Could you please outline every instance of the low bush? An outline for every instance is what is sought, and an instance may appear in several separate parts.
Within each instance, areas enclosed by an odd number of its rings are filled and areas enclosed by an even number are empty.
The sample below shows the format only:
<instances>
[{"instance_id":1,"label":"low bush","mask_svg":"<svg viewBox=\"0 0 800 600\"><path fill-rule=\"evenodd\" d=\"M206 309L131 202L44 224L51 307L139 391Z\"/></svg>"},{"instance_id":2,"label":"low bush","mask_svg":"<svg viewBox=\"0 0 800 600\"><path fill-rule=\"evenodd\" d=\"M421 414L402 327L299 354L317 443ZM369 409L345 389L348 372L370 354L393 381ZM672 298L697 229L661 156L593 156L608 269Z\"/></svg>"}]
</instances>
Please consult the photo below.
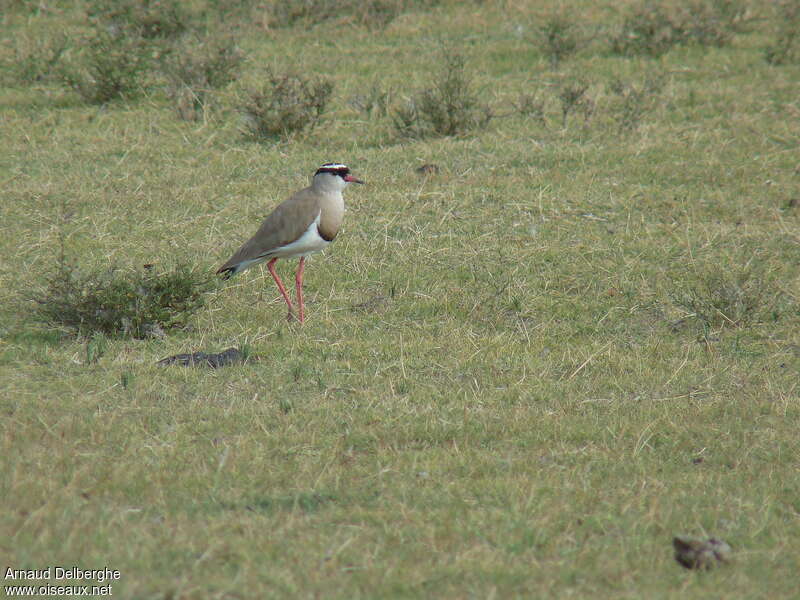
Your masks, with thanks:
<instances>
[{"instance_id":1,"label":"low bush","mask_svg":"<svg viewBox=\"0 0 800 600\"><path fill-rule=\"evenodd\" d=\"M634 7L624 20L619 30L611 36L611 51L617 54L626 55L645 54L651 56L661 56L681 41L665 8L661 4L648 2Z\"/></svg>"},{"instance_id":2,"label":"low bush","mask_svg":"<svg viewBox=\"0 0 800 600\"><path fill-rule=\"evenodd\" d=\"M706 328L737 327L760 321L775 320L788 308L787 299L772 286L762 272L752 264L723 267L717 264L699 265L693 272L685 274L680 280L675 282L671 296L674 304L689 313L689 317L696 319Z\"/></svg>"},{"instance_id":3,"label":"low bush","mask_svg":"<svg viewBox=\"0 0 800 600\"><path fill-rule=\"evenodd\" d=\"M480 102L466 73L466 60L462 55L445 50L441 69L432 86L420 91L403 106L395 110L393 120L396 131L401 137L420 138L432 136L450 136L463 135L487 125L493 116L489 106Z\"/></svg>"},{"instance_id":4,"label":"low bush","mask_svg":"<svg viewBox=\"0 0 800 600\"><path fill-rule=\"evenodd\" d=\"M357 95L351 98L349 104L366 118L371 118L374 116L386 117L389 113L389 107L392 94L392 90L384 90L375 82L366 94Z\"/></svg>"},{"instance_id":5,"label":"low bush","mask_svg":"<svg viewBox=\"0 0 800 600\"><path fill-rule=\"evenodd\" d=\"M38 36L29 38L21 36L17 38L15 46L13 50L14 56L5 66L5 71L10 75L9 79L14 82L26 84L58 80L58 72L63 55L70 46L69 40L65 34L54 34L56 35Z\"/></svg>"},{"instance_id":6,"label":"low bush","mask_svg":"<svg viewBox=\"0 0 800 600\"><path fill-rule=\"evenodd\" d=\"M615 80L609 85L609 89L613 96L612 107L612 113L617 123L619 132L632 131L638 128L645 114L657 106L660 93L663 88L663 76L657 75L649 77L640 84L625 82L619 79Z\"/></svg>"},{"instance_id":7,"label":"low bush","mask_svg":"<svg viewBox=\"0 0 800 600\"><path fill-rule=\"evenodd\" d=\"M517 101L511 103L518 114L522 116L532 118L539 122L546 127L545 110L545 100L540 97L538 93L521 93L518 97Z\"/></svg>"},{"instance_id":8,"label":"low bush","mask_svg":"<svg viewBox=\"0 0 800 600\"><path fill-rule=\"evenodd\" d=\"M82 336L102 335L141 338L163 335L166 330L185 325L190 316L204 306L206 294L215 286L215 280L208 274L197 271L186 265L179 264L168 270L162 272L151 266L142 270L129 270L114 268L90 271L83 270L62 260L58 270L47 279L41 293L35 297L35 316L48 324L65 327Z\"/></svg>"},{"instance_id":9,"label":"low bush","mask_svg":"<svg viewBox=\"0 0 800 600\"><path fill-rule=\"evenodd\" d=\"M623 55L639 55L660 56L678 44L692 44L721 47L729 43L735 30L741 30L745 14L740 2L733 0L701 0L677 8L667 3L648 0L632 8L623 21L622 25L611 36L610 43L612 52Z\"/></svg>"},{"instance_id":10,"label":"low bush","mask_svg":"<svg viewBox=\"0 0 800 600\"><path fill-rule=\"evenodd\" d=\"M566 58L577 52L582 42L582 37L579 27L570 19L561 15L552 15L538 29L538 34L535 41L540 49L548 59L551 67L555 69Z\"/></svg>"},{"instance_id":11,"label":"low bush","mask_svg":"<svg viewBox=\"0 0 800 600\"><path fill-rule=\"evenodd\" d=\"M316 127L320 122L333 90L333 83L324 79L312 79L293 72L277 73L267 69L265 84L258 89L249 91L241 103L241 109L244 114L248 133L251 138L257 140L271 140L277 138L284 138L294 133L309 131Z\"/></svg>"},{"instance_id":12,"label":"low bush","mask_svg":"<svg viewBox=\"0 0 800 600\"><path fill-rule=\"evenodd\" d=\"M771 42L764 50L764 55L767 62L774 65L780 65L800 61L800 3L796 0L782 0L776 4L776 12L772 34L773 38Z\"/></svg>"},{"instance_id":13,"label":"low bush","mask_svg":"<svg viewBox=\"0 0 800 600\"><path fill-rule=\"evenodd\" d=\"M88 17L101 27L115 33L123 33L140 36L146 39L167 38L176 38L189 29L192 16L186 11L185 4L175 0L90 0L87 11Z\"/></svg>"},{"instance_id":14,"label":"low bush","mask_svg":"<svg viewBox=\"0 0 800 600\"><path fill-rule=\"evenodd\" d=\"M593 99L586 94L589 87L589 83L581 79L576 80L565 80L559 87L557 91L557 97L561 104L562 120L562 127L566 128L569 115L577 109L584 115L584 122L588 122L594 113L595 103Z\"/></svg>"},{"instance_id":15,"label":"low bush","mask_svg":"<svg viewBox=\"0 0 800 600\"><path fill-rule=\"evenodd\" d=\"M78 44L78 56L61 68L60 77L63 83L77 92L86 102L94 104L103 104L112 100L123 98L129 99L140 95L143 89L144 77L150 67L152 60L152 48L140 38L119 34L115 35L101 29L96 29L91 35Z\"/></svg>"},{"instance_id":16,"label":"low bush","mask_svg":"<svg viewBox=\"0 0 800 600\"><path fill-rule=\"evenodd\" d=\"M291 27L299 25L308 27L336 19L354 22L373 28L384 28L402 13L413 8L428 8L438 4L440 0L277 0L270 7L271 24L275 27Z\"/></svg>"},{"instance_id":17,"label":"low bush","mask_svg":"<svg viewBox=\"0 0 800 600\"><path fill-rule=\"evenodd\" d=\"M170 95L176 102L179 113L183 117L190 120L196 119L208 105L211 91L225 86L237 79L245 56L231 38L203 40L198 39L186 44L171 56L166 68L167 75L170 81Z\"/></svg>"}]
</instances>

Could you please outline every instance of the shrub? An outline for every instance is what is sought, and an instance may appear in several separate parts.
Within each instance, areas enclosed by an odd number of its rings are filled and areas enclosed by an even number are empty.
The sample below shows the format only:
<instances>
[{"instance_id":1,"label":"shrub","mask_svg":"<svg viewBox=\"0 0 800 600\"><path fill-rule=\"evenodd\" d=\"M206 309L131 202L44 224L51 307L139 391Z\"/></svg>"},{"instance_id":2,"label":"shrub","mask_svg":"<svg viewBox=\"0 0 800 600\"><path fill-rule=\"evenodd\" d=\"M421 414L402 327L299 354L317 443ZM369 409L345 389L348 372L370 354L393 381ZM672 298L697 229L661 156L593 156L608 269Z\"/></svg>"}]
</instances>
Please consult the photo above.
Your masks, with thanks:
<instances>
[{"instance_id":1,"label":"shrub","mask_svg":"<svg viewBox=\"0 0 800 600\"><path fill-rule=\"evenodd\" d=\"M675 283L671 296L674 304L690 313L689 316L696 319L705 327L737 327L761 320L778 318L785 299L768 284L765 277L751 265L727 267L723 268L719 265L701 265L695 272L688 274L680 281Z\"/></svg>"},{"instance_id":2,"label":"shrub","mask_svg":"<svg viewBox=\"0 0 800 600\"><path fill-rule=\"evenodd\" d=\"M648 2L633 8L632 12L626 16L620 30L611 37L611 49L614 53L626 55L646 54L652 56L659 56L670 50L679 40L668 14L662 5Z\"/></svg>"},{"instance_id":3,"label":"shrub","mask_svg":"<svg viewBox=\"0 0 800 600\"><path fill-rule=\"evenodd\" d=\"M54 34L56 35L36 36L31 43L28 38L18 37L14 52L14 58L8 65L12 78L16 81L23 83L28 83L46 81L58 79L56 74L62 57L70 45L67 36L63 34ZM29 43L25 46L25 42Z\"/></svg>"},{"instance_id":4,"label":"shrub","mask_svg":"<svg viewBox=\"0 0 800 600\"><path fill-rule=\"evenodd\" d=\"M775 65L779 65L797 61L800 56L800 50L797 45L800 40L800 3L795 0L783 0L776 4L776 22L774 28L774 41L764 49L764 56L768 63Z\"/></svg>"},{"instance_id":5,"label":"shrub","mask_svg":"<svg viewBox=\"0 0 800 600\"><path fill-rule=\"evenodd\" d=\"M150 47L139 38L120 35L114 35L102 30L97 30L80 45L82 51L77 63L68 64L61 71L61 79L69 87L75 90L87 103L102 104L115 99L137 97L142 91L143 77L149 68L151 60Z\"/></svg>"},{"instance_id":6,"label":"shrub","mask_svg":"<svg viewBox=\"0 0 800 600\"><path fill-rule=\"evenodd\" d=\"M184 118L194 119L207 107L210 91L226 86L237 78L245 56L230 38L219 40L198 40L194 43L185 45L181 50L173 55L167 66L167 74L171 82L170 95L176 100L179 112Z\"/></svg>"},{"instance_id":7,"label":"shrub","mask_svg":"<svg viewBox=\"0 0 800 600\"><path fill-rule=\"evenodd\" d=\"M277 137L284 138L293 133L311 130L319 124L333 89L333 83L324 79L310 79L292 72L277 74L268 69L266 76L266 83L259 89L250 91L244 100L241 109L244 113L249 134L253 139L260 140L273 139Z\"/></svg>"},{"instance_id":8,"label":"shrub","mask_svg":"<svg viewBox=\"0 0 800 600\"><path fill-rule=\"evenodd\" d=\"M228 23L238 21L251 21L252 13L255 7L262 11L263 4L258 0L240 0L236 2L232 2L229 0L206 0L204 15L206 19L217 20L223 23Z\"/></svg>"},{"instance_id":9,"label":"shrub","mask_svg":"<svg viewBox=\"0 0 800 600\"><path fill-rule=\"evenodd\" d=\"M376 115L386 117L389 112L389 106L392 94L391 90L383 90L377 83L372 85L367 94L357 95L350 100L349 104L365 116L365 118L370 118Z\"/></svg>"},{"instance_id":10,"label":"shrub","mask_svg":"<svg viewBox=\"0 0 800 600\"><path fill-rule=\"evenodd\" d=\"M43 6L38 3L31 2L28 0L5 0L3 4L3 9L8 15L17 12L32 15L40 13L43 7Z\"/></svg>"},{"instance_id":11,"label":"shrub","mask_svg":"<svg viewBox=\"0 0 800 600\"><path fill-rule=\"evenodd\" d=\"M566 127L569 114L576 108L581 110L584 115L584 121L588 121L593 114L595 105L594 101L585 94L589 87L589 83L582 80L566 81L558 88L557 97L561 103L562 117L562 127Z\"/></svg>"},{"instance_id":12,"label":"shrub","mask_svg":"<svg viewBox=\"0 0 800 600\"><path fill-rule=\"evenodd\" d=\"M384 29L404 11L409 3L402 0L369 0L366 2L362 2L360 8L358 2L352 2L355 8L354 14L357 18L360 13L360 22L369 28L374 29Z\"/></svg>"},{"instance_id":13,"label":"shrub","mask_svg":"<svg viewBox=\"0 0 800 600\"><path fill-rule=\"evenodd\" d=\"M723 46L729 43L734 30L741 29L745 12L740 3L733 0L707 0L694 2L679 10L670 10L669 6L662 2L647 1L635 7L625 18L621 27L611 38L611 50L615 53L625 55L643 54L653 56L660 56L679 44L697 44L701 46Z\"/></svg>"},{"instance_id":14,"label":"shrub","mask_svg":"<svg viewBox=\"0 0 800 600\"><path fill-rule=\"evenodd\" d=\"M521 93L516 102L511 102L517 113L523 116L532 118L536 120L541 124L546 126L545 113L545 101L539 97L537 93Z\"/></svg>"},{"instance_id":15,"label":"shrub","mask_svg":"<svg viewBox=\"0 0 800 600\"><path fill-rule=\"evenodd\" d=\"M692 2L678 14L675 25L682 43L706 46L722 47L730 43L734 31L741 30L743 22L741 16L744 11L742 3L734 0L707 0Z\"/></svg>"},{"instance_id":16,"label":"shrub","mask_svg":"<svg viewBox=\"0 0 800 600\"><path fill-rule=\"evenodd\" d=\"M452 136L465 134L474 129L485 127L493 116L488 105L480 103L465 70L466 61L462 55L445 50L441 70L432 87L423 90L409 100L406 105L396 110L393 119L396 131L403 137L421 138L431 136Z\"/></svg>"},{"instance_id":17,"label":"shrub","mask_svg":"<svg viewBox=\"0 0 800 600\"><path fill-rule=\"evenodd\" d=\"M58 270L47 279L43 292L35 300L35 316L46 323L65 327L81 335L89 336L97 333L109 336L127 336L141 338L163 334L164 330L184 325L190 316L204 305L205 295L214 285L214 279L208 274L196 272L186 265L177 265L169 271L158 272L152 267L137 271L112 268L95 271L83 271L61 259Z\"/></svg>"},{"instance_id":18,"label":"shrub","mask_svg":"<svg viewBox=\"0 0 800 600\"><path fill-rule=\"evenodd\" d=\"M337 5L341 7L341 3L330 0L278 0L270 6L271 25L275 27L291 27L301 23L308 26L329 20L343 14L337 10Z\"/></svg>"},{"instance_id":19,"label":"shrub","mask_svg":"<svg viewBox=\"0 0 800 600\"><path fill-rule=\"evenodd\" d=\"M146 39L165 38L175 38L189 29L190 15L178 0L91 0L87 12L90 20L95 21L101 27L113 32L139 36Z\"/></svg>"},{"instance_id":20,"label":"shrub","mask_svg":"<svg viewBox=\"0 0 800 600\"><path fill-rule=\"evenodd\" d=\"M746 0L706 0L705 4L707 10L711 10L730 32L748 32L752 30L752 24L755 20L749 4Z\"/></svg>"},{"instance_id":21,"label":"shrub","mask_svg":"<svg viewBox=\"0 0 800 600\"><path fill-rule=\"evenodd\" d=\"M645 113L655 107L659 95L663 87L663 76L656 75L647 78L641 85L637 85L617 79L610 84L609 89L615 97L616 101L612 110L620 131L632 131L638 128Z\"/></svg>"},{"instance_id":22,"label":"shrub","mask_svg":"<svg viewBox=\"0 0 800 600\"><path fill-rule=\"evenodd\" d=\"M578 27L569 19L560 15L553 15L545 21L538 31L537 44L548 59L552 68L557 68L562 60L573 54L579 49L580 35Z\"/></svg>"},{"instance_id":23,"label":"shrub","mask_svg":"<svg viewBox=\"0 0 800 600\"><path fill-rule=\"evenodd\" d=\"M275 27L289 27L300 25L308 27L336 19L345 19L357 22L372 28L384 28L406 10L418 6L425 8L438 4L440 0L276 0L270 7L271 24Z\"/></svg>"},{"instance_id":24,"label":"shrub","mask_svg":"<svg viewBox=\"0 0 800 600\"><path fill-rule=\"evenodd\" d=\"M220 39L199 39L192 45L187 44L179 54L173 59L171 72L174 77L182 83L189 85L199 84L203 87L215 89L222 88L235 80L238 76L240 68L244 60L244 54L230 37Z\"/></svg>"}]
</instances>

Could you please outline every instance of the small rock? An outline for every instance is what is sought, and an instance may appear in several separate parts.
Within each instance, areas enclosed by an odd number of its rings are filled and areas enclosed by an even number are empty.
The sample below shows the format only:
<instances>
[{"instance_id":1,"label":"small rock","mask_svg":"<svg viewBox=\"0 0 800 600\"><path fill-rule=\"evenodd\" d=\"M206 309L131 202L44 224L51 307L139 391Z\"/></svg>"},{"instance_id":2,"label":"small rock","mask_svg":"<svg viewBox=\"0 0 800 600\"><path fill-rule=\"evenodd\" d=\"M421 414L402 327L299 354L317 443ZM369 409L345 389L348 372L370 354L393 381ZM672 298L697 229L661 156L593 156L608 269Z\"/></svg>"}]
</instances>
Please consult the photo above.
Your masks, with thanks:
<instances>
[{"instance_id":1,"label":"small rock","mask_svg":"<svg viewBox=\"0 0 800 600\"><path fill-rule=\"evenodd\" d=\"M416 169L417 173L422 176L428 176L438 174L440 170L439 166L435 164L429 163L421 166Z\"/></svg>"},{"instance_id":2,"label":"small rock","mask_svg":"<svg viewBox=\"0 0 800 600\"><path fill-rule=\"evenodd\" d=\"M168 366L173 364L177 364L181 366L206 366L212 368L217 368L236 364L244 361L244 357L240 351L236 348L230 348L222 352L214 354L210 354L203 352L197 352L189 354L179 354L161 360L156 363L160 366Z\"/></svg>"},{"instance_id":3,"label":"small rock","mask_svg":"<svg viewBox=\"0 0 800 600\"><path fill-rule=\"evenodd\" d=\"M713 537L706 540L685 536L676 536L673 540L676 561L687 569L708 570L728 561L731 553L731 548L726 542Z\"/></svg>"}]
</instances>

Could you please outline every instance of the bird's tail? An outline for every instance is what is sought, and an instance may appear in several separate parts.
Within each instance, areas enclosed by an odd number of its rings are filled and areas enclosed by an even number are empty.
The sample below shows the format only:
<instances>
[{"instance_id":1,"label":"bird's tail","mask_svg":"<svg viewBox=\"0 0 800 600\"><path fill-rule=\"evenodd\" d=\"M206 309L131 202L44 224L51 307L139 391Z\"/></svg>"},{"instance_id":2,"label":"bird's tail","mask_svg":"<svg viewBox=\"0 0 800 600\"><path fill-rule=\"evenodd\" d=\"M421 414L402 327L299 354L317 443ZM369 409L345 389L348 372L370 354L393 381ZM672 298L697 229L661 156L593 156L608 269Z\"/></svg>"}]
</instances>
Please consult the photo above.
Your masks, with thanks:
<instances>
[{"instance_id":1,"label":"bird's tail","mask_svg":"<svg viewBox=\"0 0 800 600\"><path fill-rule=\"evenodd\" d=\"M230 267L224 267L219 269L216 273L222 275L225 280L229 279L238 272L237 266L232 266Z\"/></svg>"}]
</instances>

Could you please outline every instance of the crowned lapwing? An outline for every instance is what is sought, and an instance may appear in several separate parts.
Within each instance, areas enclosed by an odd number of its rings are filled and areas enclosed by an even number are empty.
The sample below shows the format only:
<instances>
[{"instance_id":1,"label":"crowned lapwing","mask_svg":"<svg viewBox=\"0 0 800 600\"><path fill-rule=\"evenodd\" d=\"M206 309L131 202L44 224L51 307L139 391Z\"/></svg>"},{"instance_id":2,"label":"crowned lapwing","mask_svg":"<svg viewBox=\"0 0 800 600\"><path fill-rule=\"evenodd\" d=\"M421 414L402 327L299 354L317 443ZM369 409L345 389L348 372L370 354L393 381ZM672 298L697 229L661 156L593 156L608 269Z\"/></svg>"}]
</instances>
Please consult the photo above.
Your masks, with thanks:
<instances>
[{"instance_id":1,"label":"crowned lapwing","mask_svg":"<svg viewBox=\"0 0 800 600\"><path fill-rule=\"evenodd\" d=\"M315 172L310 186L298 191L278 206L262 223L258 230L216 273L224 273L226 279L260 262L267 261L267 267L288 306L287 320L293 319L293 306L285 287L275 270L275 263L280 258L300 257L295 279L299 322L304 323L304 307L302 287L305 257L326 247L334 240L342 224L345 208L342 192L349 183L365 183L350 174L350 169L345 165L337 163L326 163Z\"/></svg>"}]
</instances>

